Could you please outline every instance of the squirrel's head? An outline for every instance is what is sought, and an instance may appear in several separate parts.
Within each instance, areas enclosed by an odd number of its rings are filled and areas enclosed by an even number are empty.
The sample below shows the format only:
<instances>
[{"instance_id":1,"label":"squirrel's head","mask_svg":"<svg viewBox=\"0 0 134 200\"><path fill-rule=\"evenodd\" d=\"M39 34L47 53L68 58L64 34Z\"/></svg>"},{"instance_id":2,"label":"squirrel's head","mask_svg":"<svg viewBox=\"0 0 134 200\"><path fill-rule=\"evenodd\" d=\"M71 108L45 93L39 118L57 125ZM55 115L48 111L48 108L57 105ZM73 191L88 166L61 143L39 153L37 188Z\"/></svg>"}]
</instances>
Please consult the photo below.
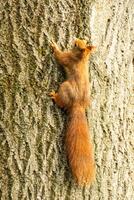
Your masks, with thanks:
<instances>
[{"instance_id":1,"label":"squirrel's head","mask_svg":"<svg viewBox=\"0 0 134 200\"><path fill-rule=\"evenodd\" d=\"M75 39L74 43L74 47L78 49L80 51L81 51L82 54L86 56L87 54L87 56L91 54L96 48L95 46L89 45L88 45L86 40L82 39L84 40L80 39L76 38L78 39Z\"/></svg>"}]
</instances>

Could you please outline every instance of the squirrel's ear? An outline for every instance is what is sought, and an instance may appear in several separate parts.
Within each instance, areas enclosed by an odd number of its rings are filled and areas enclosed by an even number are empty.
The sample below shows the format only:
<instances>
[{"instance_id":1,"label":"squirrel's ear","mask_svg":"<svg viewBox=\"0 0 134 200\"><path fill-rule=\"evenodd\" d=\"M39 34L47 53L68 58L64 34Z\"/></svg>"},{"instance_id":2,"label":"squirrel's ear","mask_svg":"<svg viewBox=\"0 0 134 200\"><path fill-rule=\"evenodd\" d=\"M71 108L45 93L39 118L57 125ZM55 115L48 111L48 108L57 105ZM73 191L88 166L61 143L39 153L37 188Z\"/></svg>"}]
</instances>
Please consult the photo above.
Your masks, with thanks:
<instances>
[{"instance_id":1,"label":"squirrel's ear","mask_svg":"<svg viewBox=\"0 0 134 200\"><path fill-rule=\"evenodd\" d=\"M87 46L87 48L89 51L93 51L97 48L94 46Z\"/></svg>"},{"instance_id":2,"label":"squirrel's ear","mask_svg":"<svg viewBox=\"0 0 134 200\"><path fill-rule=\"evenodd\" d=\"M80 51L84 53L86 50L86 48L81 48Z\"/></svg>"}]
</instances>

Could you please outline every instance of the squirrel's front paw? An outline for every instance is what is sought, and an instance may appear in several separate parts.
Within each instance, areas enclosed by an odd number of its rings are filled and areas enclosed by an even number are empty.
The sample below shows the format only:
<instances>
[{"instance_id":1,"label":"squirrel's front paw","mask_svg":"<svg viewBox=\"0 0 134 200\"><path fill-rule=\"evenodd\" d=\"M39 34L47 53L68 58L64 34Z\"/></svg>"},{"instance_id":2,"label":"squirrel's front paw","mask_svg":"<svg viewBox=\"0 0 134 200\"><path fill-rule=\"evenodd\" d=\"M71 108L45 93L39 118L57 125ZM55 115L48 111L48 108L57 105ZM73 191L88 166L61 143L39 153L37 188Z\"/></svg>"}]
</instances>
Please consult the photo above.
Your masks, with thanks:
<instances>
[{"instance_id":1,"label":"squirrel's front paw","mask_svg":"<svg viewBox=\"0 0 134 200\"><path fill-rule=\"evenodd\" d=\"M50 45L54 52L56 49L58 49L58 48L57 44L53 41L52 42L51 40Z\"/></svg>"}]
</instances>

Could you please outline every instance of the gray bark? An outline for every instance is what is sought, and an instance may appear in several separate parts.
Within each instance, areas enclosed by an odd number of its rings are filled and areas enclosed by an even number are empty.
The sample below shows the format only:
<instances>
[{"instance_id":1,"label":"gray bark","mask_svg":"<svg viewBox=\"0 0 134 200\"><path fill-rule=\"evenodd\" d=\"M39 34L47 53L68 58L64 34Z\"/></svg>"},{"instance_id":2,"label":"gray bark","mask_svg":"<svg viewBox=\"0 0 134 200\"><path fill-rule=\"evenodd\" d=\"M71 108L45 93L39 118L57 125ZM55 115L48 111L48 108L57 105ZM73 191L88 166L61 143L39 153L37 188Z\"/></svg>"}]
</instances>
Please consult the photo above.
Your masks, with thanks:
<instances>
[{"instance_id":1,"label":"gray bark","mask_svg":"<svg viewBox=\"0 0 134 200\"><path fill-rule=\"evenodd\" d=\"M0 62L1 66L0 71L0 198L3 200L16 200L20 199L25 200L59 200L57 199L74 200L88 199L95 200L134 200L134 136L133 111L134 107L133 86L134 72L133 74L134 60L134 4L133 0L97 0L92 1L88 0L52 0L35 0L31 1L27 0L0 0ZM96 45L97 50L92 57L89 64L89 70L91 86L91 97L92 101L90 109L88 111L88 119L95 151L95 156L97 171L96 180L90 188L86 187L78 187L74 181L68 165L64 148L64 142L66 118L66 114L57 107L50 99L48 94L52 89L56 90L64 79L64 75L53 58L50 49L49 42L52 38L63 48L70 48L72 40L76 37L88 37L91 44Z\"/></svg>"}]
</instances>

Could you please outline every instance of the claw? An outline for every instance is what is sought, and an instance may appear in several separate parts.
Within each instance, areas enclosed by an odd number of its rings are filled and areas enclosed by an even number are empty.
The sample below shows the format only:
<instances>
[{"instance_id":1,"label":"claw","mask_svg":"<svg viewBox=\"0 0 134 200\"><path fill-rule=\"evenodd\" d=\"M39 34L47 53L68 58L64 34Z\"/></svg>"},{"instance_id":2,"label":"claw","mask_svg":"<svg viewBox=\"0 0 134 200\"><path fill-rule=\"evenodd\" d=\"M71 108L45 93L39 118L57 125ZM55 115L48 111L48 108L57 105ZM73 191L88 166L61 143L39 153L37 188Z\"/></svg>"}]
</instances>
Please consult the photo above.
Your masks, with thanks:
<instances>
[{"instance_id":1,"label":"claw","mask_svg":"<svg viewBox=\"0 0 134 200\"><path fill-rule=\"evenodd\" d=\"M50 45L54 51L55 48L56 49L58 49L58 47L56 43L52 40L51 42L50 40Z\"/></svg>"}]
</instances>

